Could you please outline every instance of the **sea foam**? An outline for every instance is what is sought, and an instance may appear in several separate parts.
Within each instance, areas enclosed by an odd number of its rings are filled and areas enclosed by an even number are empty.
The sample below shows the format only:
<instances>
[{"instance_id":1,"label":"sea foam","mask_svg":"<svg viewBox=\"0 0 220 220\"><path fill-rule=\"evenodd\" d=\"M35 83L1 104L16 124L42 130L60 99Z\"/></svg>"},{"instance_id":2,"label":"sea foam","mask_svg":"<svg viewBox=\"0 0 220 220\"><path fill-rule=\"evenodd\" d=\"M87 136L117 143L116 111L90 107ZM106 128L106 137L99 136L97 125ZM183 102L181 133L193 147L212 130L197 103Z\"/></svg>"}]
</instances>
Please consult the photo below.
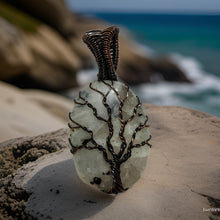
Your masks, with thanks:
<instances>
[{"instance_id":1,"label":"sea foam","mask_svg":"<svg viewBox=\"0 0 220 220\"><path fill-rule=\"evenodd\" d=\"M159 105L173 105L187 107L203 111L220 117L220 78L215 76L210 73L204 71L202 66L196 58L192 57L187 57L180 54L173 53L169 56L172 61L180 68L193 83L176 83L164 81L161 81L154 84L145 83L138 86L133 87L133 89L140 97L143 102L148 102Z\"/></svg>"},{"instance_id":2,"label":"sea foam","mask_svg":"<svg viewBox=\"0 0 220 220\"><path fill-rule=\"evenodd\" d=\"M177 53L173 53L168 56L186 75L193 83L188 83L168 82L162 80L156 83L144 83L137 86L131 86L134 91L140 98L142 102L146 102L158 105L173 105L187 107L195 109L219 116L220 116L220 78L217 77L205 71L204 70L200 62L196 58L192 57L187 57ZM77 79L80 84L80 87L82 87L90 82L95 81L97 77L98 69L81 70L77 75ZM75 97L80 89L72 89L64 95L71 97ZM147 47L142 48L143 53L149 54L150 51L153 53L154 52ZM140 49L142 44L139 44Z\"/></svg>"}]
</instances>

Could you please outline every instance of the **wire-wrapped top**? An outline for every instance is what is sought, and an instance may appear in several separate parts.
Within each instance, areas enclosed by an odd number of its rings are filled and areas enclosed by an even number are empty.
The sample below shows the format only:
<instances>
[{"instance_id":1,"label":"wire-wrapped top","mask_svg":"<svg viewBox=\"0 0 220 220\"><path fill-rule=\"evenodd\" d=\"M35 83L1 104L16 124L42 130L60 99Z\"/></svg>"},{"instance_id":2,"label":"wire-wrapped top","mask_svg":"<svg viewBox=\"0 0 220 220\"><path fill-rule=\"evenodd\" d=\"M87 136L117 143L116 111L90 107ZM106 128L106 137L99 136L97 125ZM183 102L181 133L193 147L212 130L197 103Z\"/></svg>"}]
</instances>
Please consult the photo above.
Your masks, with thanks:
<instances>
[{"instance_id":1,"label":"wire-wrapped top","mask_svg":"<svg viewBox=\"0 0 220 220\"><path fill-rule=\"evenodd\" d=\"M119 30L116 26L112 26L102 30L95 30L84 33L83 40L87 45L94 55L96 59L99 68L98 79L99 81L106 80L117 80L117 77L115 73L118 63L118 36Z\"/></svg>"}]
</instances>

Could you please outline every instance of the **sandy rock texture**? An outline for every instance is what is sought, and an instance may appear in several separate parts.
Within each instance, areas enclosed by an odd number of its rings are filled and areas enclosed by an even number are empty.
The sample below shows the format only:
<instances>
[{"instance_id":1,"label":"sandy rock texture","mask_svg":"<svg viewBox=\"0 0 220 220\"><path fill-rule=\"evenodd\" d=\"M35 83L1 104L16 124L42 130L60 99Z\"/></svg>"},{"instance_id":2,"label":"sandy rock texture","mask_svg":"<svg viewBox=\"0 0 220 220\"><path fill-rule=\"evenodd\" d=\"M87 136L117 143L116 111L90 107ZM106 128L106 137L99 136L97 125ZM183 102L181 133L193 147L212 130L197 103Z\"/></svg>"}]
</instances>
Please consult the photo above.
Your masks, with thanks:
<instances>
[{"instance_id":1,"label":"sandy rock texture","mask_svg":"<svg viewBox=\"0 0 220 220\"><path fill-rule=\"evenodd\" d=\"M66 126L68 119L68 113L72 108L72 102L68 99L48 92L33 90L22 90L10 85L0 81L0 126L0 142L13 138L35 135L50 131L53 131Z\"/></svg>"},{"instance_id":2,"label":"sandy rock texture","mask_svg":"<svg viewBox=\"0 0 220 220\"><path fill-rule=\"evenodd\" d=\"M220 165L219 161L220 149L220 119L216 117L197 111L180 107L162 107L148 104L144 104L144 108L149 116L150 124L150 131L153 137L151 142L152 146L150 153L147 168L142 178L131 188L127 191L116 196L112 196L95 191L80 181L76 173L71 154L70 154L68 145L65 141L68 137L69 129L62 129L56 132L46 134L42 136L33 137L28 140L42 139L42 140L37 146L36 152L43 146L44 140L47 140L44 149L48 150L50 141L56 139L53 146L64 146L54 148L56 152L45 155L34 161L27 163L27 161L20 164L20 168L10 176L2 178L1 182L5 181L9 184L1 185L1 194L7 195L7 198L13 198L8 202L4 200L2 204L7 203L8 207L12 207L17 200L11 196L13 191L6 188L12 185L14 190L23 190L22 193L26 192L28 196L24 198L23 202L17 202L18 206L18 210L22 210L23 215L33 219L110 219L183 219L218 219L220 213L212 209L210 212L209 208L219 208L220 202L220 194L219 177ZM1 154L7 151L12 152L25 142L23 139L14 139L1 144L2 149ZM36 148L36 145L28 145L29 150ZM26 151L21 151L20 158L28 152ZM11 153L10 157L13 165L12 159L15 155ZM2 163L7 163L4 156ZM15 209L12 214L16 215L16 209ZM1 207L1 214L5 209ZM4 215L7 216L6 210Z\"/></svg>"},{"instance_id":3,"label":"sandy rock texture","mask_svg":"<svg viewBox=\"0 0 220 220\"><path fill-rule=\"evenodd\" d=\"M36 160L43 155L51 153L66 147L67 145L67 141L66 137L69 130L62 129L48 134L41 135L34 137L20 138L14 139L4 142L0 144L0 208L0 219L10 220L15 219L19 220L22 219L26 220L37 219L26 213L25 208L25 202L29 198L30 194L26 190L19 188L13 183L14 173L17 169L25 164ZM63 136L63 140L59 139Z\"/></svg>"}]
</instances>

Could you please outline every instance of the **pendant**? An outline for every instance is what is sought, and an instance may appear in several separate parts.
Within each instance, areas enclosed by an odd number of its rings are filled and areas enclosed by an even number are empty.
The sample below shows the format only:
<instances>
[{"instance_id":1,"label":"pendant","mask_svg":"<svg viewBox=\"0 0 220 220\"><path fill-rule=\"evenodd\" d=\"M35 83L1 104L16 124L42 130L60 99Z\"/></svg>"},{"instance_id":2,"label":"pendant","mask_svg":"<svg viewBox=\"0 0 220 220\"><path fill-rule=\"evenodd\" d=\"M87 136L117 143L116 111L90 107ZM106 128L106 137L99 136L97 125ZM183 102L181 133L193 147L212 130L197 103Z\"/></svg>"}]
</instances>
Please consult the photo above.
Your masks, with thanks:
<instances>
[{"instance_id":1,"label":"pendant","mask_svg":"<svg viewBox=\"0 0 220 220\"><path fill-rule=\"evenodd\" d=\"M74 108L69 114L69 121L70 135L69 142L71 146L71 151L77 172L82 181L95 188L107 193L117 193L125 191L135 183L141 176L145 170L150 147L149 141L151 138L148 127L148 117L144 114L140 100L128 86L118 81L115 72L117 68L118 60L118 38L119 28L112 26L103 30L98 30L90 31L84 34L83 39L95 57L99 68L98 80L91 83L80 92L78 97L74 101Z\"/></svg>"}]
</instances>

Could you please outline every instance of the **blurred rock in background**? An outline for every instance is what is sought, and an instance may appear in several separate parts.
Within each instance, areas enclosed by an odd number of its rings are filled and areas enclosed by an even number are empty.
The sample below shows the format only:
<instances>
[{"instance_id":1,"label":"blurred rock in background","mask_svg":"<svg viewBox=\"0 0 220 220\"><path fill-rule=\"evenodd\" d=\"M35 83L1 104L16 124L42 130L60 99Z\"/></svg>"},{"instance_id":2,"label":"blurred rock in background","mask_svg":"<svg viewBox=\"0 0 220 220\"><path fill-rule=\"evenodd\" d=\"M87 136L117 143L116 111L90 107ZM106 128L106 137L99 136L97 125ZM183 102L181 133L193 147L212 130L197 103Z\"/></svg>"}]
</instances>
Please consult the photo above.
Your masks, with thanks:
<instances>
[{"instance_id":1,"label":"blurred rock in background","mask_svg":"<svg viewBox=\"0 0 220 220\"><path fill-rule=\"evenodd\" d=\"M82 36L86 31L94 29L101 29L109 25L102 21L93 18L86 18L79 14L70 12L66 6L64 0L51 1L53 0L34 0L30 1L26 0L9 1L0 1L0 79L23 88L35 88L53 91L59 91L78 86L76 75L79 70L83 69L94 68L95 63L91 53L84 44L81 39ZM168 81L187 82L191 82L180 69L168 59L158 59L147 57L142 53L131 39L123 32L120 35L120 40L119 44L120 50L120 58L118 72L121 79L130 84L136 84L146 82L151 82L155 74Z\"/></svg>"}]
</instances>

